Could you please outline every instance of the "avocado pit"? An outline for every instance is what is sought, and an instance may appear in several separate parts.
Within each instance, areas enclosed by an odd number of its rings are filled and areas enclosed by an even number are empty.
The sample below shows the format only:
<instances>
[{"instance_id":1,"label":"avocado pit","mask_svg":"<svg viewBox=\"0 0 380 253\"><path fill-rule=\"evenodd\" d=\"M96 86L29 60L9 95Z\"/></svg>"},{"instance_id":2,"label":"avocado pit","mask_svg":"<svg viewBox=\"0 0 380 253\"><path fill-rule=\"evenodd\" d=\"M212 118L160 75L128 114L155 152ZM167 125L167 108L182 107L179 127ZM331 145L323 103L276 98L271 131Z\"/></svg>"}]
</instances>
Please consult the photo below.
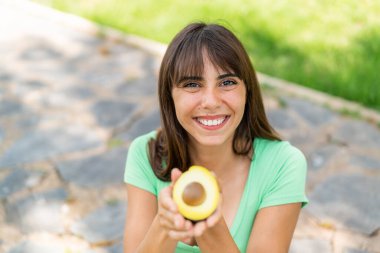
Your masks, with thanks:
<instances>
[{"instance_id":1,"label":"avocado pit","mask_svg":"<svg viewBox=\"0 0 380 253\"><path fill-rule=\"evenodd\" d=\"M204 188L200 183L196 182L191 182L193 183L190 183L184 188L182 196L183 200L187 205L192 206L197 206L203 203L206 198L206 192Z\"/></svg>"}]
</instances>

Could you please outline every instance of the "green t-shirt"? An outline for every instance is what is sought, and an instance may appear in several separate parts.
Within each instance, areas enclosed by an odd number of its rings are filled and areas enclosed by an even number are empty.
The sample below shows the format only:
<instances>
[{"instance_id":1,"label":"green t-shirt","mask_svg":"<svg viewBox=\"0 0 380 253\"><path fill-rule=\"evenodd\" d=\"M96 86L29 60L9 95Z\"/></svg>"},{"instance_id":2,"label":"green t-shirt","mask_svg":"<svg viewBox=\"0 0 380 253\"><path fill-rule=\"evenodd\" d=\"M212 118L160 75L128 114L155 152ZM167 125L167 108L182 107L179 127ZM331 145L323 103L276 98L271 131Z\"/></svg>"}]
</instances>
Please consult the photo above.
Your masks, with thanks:
<instances>
[{"instance_id":1,"label":"green t-shirt","mask_svg":"<svg viewBox=\"0 0 380 253\"><path fill-rule=\"evenodd\" d=\"M285 141L274 141L258 138L254 139L254 156L252 161L244 190L239 207L230 230L231 235L241 252L245 252L249 239L256 214L258 210L265 207L291 203L301 202L303 206L308 202L305 192L305 186L307 165L304 155L296 148ZM150 138L155 138L156 132L154 131L137 138L131 143L128 153L124 178L125 182L140 188L158 196L159 191L171 183L162 181L156 177L149 162L147 144ZM175 253L200 252L198 246L192 246L179 242L176 249Z\"/></svg>"}]
</instances>

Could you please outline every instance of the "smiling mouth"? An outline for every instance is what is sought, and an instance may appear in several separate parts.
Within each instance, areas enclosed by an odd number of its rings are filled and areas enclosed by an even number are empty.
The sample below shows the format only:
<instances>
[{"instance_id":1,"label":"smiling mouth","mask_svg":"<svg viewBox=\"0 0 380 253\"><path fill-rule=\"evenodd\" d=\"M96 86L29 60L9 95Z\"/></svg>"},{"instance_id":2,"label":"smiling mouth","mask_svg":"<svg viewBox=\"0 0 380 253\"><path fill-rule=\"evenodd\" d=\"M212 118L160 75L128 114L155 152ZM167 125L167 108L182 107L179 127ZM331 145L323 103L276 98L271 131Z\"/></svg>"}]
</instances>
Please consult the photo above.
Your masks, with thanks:
<instances>
[{"instance_id":1,"label":"smiling mouth","mask_svg":"<svg viewBox=\"0 0 380 253\"><path fill-rule=\"evenodd\" d=\"M202 125L210 127L213 127L222 125L229 117L230 116L226 116L222 117L214 119L203 119L198 117L196 118L197 122L198 122Z\"/></svg>"}]
</instances>

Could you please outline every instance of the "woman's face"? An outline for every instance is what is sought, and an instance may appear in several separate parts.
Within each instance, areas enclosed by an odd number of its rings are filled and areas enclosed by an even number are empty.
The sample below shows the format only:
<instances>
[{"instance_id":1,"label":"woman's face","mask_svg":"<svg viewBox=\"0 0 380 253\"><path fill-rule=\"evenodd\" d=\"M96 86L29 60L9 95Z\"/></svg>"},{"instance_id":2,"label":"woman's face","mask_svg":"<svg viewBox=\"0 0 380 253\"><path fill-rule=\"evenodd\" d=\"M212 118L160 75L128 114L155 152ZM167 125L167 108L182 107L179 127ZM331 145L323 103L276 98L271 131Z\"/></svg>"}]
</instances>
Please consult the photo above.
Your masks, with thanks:
<instances>
[{"instance_id":1,"label":"woman's face","mask_svg":"<svg viewBox=\"0 0 380 253\"><path fill-rule=\"evenodd\" d=\"M246 100L246 88L244 82L233 73L223 71L219 68L215 68L208 58L204 56L204 70L202 76L183 76L178 84L175 84L172 93L176 112L176 116L179 122L189 135L190 143L194 145L212 146L228 144L232 146L232 142L235 131L243 117Z\"/></svg>"}]
</instances>

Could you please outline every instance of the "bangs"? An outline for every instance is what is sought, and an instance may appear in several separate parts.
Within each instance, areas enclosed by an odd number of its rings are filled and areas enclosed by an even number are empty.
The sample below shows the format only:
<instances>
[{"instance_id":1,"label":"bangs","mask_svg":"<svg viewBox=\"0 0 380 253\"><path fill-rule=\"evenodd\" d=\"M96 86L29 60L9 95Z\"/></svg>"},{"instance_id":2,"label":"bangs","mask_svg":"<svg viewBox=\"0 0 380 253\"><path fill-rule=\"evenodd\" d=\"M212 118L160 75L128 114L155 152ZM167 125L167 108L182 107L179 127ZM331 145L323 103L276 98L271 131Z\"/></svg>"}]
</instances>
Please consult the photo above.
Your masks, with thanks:
<instances>
[{"instance_id":1,"label":"bangs","mask_svg":"<svg viewBox=\"0 0 380 253\"><path fill-rule=\"evenodd\" d=\"M172 77L172 81L174 85L178 85L181 79L185 77L200 77L203 75L204 65L203 58L205 53L215 68L219 69L227 73L232 73L242 79L241 71L239 67L239 59L233 48L226 43L223 43L217 39L213 41L212 34L207 34L207 30L203 32L193 36L198 37L187 40L184 40L182 45L178 49L174 58L172 69L173 76ZM193 39L197 39L197 43L194 43Z\"/></svg>"}]
</instances>

